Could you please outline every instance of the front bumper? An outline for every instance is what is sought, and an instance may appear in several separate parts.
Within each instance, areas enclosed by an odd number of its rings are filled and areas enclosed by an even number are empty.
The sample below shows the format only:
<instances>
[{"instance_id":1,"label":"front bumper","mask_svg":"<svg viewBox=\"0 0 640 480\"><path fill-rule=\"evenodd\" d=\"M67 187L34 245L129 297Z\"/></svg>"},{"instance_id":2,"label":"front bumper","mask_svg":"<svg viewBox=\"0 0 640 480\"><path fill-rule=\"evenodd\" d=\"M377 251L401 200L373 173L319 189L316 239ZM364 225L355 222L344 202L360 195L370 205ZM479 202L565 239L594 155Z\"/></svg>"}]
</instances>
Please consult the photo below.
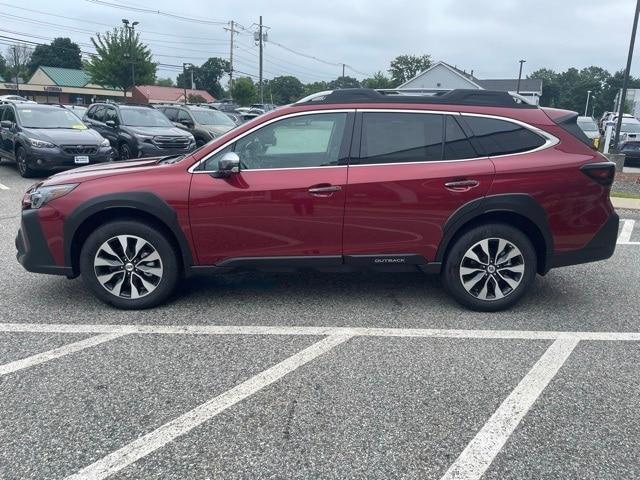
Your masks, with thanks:
<instances>
[{"instance_id":1,"label":"front bumper","mask_svg":"<svg viewBox=\"0 0 640 480\"><path fill-rule=\"evenodd\" d=\"M37 210L23 210L22 215L21 227L15 240L15 244L17 251L16 257L20 264L29 272L62 275L70 277L74 275L71 267L57 265L52 256L49 249L39 221Z\"/></svg>"},{"instance_id":2,"label":"front bumper","mask_svg":"<svg viewBox=\"0 0 640 480\"><path fill-rule=\"evenodd\" d=\"M29 166L34 169L39 170L52 171L63 170L91 164L108 162L113 160L113 151L111 147L100 147L96 154L84 155L89 157L89 163L75 163L75 156L82 156L82 154L75 155L64 152L61 148L41 148L29 147L27 157Z\"/></svg>"},{"instance_id":3,"label":"front bumper","mask_svg":"<svg viewBox=\"0 0 640 480\"><path fill-rule=\"evenodd\" d=\"M612 256L615 250L617 240L619 224L619 217L615 212L610 215L608 219L596 234L586 246L578 250L567 252L556 253L551 256L549 264L550 268L554 268L585 263L608 259Z\"/></svg>"}]
</instances>

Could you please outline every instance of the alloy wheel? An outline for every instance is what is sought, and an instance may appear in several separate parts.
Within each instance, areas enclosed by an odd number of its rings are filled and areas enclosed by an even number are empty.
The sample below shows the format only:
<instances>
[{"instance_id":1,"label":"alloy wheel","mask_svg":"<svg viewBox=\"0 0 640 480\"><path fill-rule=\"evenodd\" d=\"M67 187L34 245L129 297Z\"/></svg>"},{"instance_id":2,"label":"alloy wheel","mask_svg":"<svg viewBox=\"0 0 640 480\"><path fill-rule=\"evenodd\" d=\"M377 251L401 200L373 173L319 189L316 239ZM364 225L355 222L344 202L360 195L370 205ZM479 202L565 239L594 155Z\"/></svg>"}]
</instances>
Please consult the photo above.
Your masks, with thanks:
<instances>
[{"instance_id":1,"label":"alloy wheel","mask_svg":"<svg viewBox=\"0 0 640 480\"><path fill-rule=\"evenodd\" d=\"M464 289L471 295L479 300L488 301L499 300L514 292L522 281L525 270L524 258L519 248L510 241L500 238L487 238L478 242L468 249L461 260L459 275Z\"/></svg>"},{"instance_id":2,"label":"alloy wheel","mask_svg":"<svg viewBox=\"0 0 640 480\"><path fill-rule=\"evenodd\" d=\"M26 160L26 156L23 150L19 148L17 155L16 161L18 169L20 174L24 176L26 173L27 169Z\"/></svg>"},{"instance_id":3,"label":"alloy wheel","mask_svg":"<svg viewBox=\"0 0 640 480\"><path fill-rule=\"evenodd\" d=\"M97 279L102 286L113 295L122 298L135 299L143 297L154 291L159 285L163 276L163 265L159 254L155 247L145 239L132 235L118 235L104 242L98 249L94 259L94 271Z\"/></svg>"}]
</instances>

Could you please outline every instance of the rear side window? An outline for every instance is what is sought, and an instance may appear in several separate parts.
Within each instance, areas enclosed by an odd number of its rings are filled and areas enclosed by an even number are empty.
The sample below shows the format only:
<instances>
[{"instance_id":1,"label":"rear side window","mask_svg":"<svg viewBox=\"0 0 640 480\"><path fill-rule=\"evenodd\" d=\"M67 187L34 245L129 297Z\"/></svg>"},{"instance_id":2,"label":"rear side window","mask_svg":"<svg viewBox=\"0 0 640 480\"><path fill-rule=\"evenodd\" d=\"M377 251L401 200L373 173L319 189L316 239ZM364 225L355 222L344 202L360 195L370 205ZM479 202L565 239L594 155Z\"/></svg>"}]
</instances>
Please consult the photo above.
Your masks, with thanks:
<instances>
[{"instance_id":1,"label":"rear side window","mask_svg":"<svg viewBox=\"0 0 640 480\"><path fill-rule=\"evenodd\" d=\"M486 155L490 156L505 155L524 152L536 149L545 144L545 139L539 135L524 127L512 122L492 118L471 116L464 115L464 120L470 127L476 140Z\"/></svg>"},{"instance_id":2,"label":"rear side window","mask_svg":"<svg viewBox=\"0 0 640 480\"><path fill-rule=\"evenodd\" d=\"M443 124L445 116L436 114L367 112L365 112L363 118L360 164L397 163L443 160Z\"/></svg>"},{"instance_id":3,"label":"rear side window","mask_svg":"<svg viewBox=\"0 0 640 480\"><path fill-rule=\"evenodd\" d=\"M446 118L445 129L444 159L448 160L452 160L474 158L479 156L471 144L471 143L457 121L453 116L448 115Z\"/></svg>"}]
</instances>

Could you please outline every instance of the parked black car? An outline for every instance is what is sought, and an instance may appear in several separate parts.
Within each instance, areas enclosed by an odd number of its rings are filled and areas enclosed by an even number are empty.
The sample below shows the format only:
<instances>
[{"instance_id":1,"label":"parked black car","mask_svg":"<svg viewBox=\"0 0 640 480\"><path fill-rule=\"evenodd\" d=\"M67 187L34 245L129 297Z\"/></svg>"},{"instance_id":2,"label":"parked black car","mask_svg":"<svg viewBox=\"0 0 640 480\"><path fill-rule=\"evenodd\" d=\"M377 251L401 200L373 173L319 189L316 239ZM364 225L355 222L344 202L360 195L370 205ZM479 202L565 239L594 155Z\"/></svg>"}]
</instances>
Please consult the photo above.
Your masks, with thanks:
<instances>
[{"instance_id":1,"label":"parked black car","mask_svg":"<svg viewBox=\"0 0 640 480\"><path fill-rule=\"evenodd\" d=\"M635 166L640 166L640 141L629 141L621 144L620 153L625 155L625 165L630 167Z\"/></svg>"},{"instance_id":2,"label":"parked black car","mask_svg":"<svg viewBox=\"0 0 640 480\"><path fill-rule=\"evenodd\" d=\"M59 105L43 105L32 103L0 103L0 156L16 161L19 172L23 177L31 177L43 172L59 171L81 165L112 161L113 152L109 142L97 132L89 129L74 113Z\"/></svg>"},{"instance_id":3,"label":"parked black car","mask_svg":"<svg viewBox=\"0 0 640 480\"><path fill-rule=\"evenodd\" d=\"M84 117L85 123L106 138L117 152L120 160L142 157L163 156L190 152L196 148L195 139L192 134L174 126L163 113L148 105L123 105L107 103L97 103L90 106Z\"/></svg>"},{"instance_id":4,"label":"parked black car","mask_svg":"<svg viewBox=\"0 0 640 480\"><path fill-rule=\"evenodd\" d=\"M179 128L189 131L195 138L197 148L232 129L236 126L236 123L226 114L215 109L205 107L190 105L173 104L155 107L167 116L167 118Z\"/></svg>"}]
</instances>

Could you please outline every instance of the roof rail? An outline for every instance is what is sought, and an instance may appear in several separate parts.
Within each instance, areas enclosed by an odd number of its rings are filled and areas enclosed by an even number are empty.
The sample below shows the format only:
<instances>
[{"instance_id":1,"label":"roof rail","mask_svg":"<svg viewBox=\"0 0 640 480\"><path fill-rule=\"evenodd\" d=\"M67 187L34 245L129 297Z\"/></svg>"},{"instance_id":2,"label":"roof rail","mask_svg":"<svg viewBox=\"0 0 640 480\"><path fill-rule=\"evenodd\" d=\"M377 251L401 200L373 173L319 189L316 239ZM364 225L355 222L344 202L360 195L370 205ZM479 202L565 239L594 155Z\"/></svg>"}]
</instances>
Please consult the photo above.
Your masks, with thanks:
<instances>
[{"instance_id":1,"label":"roof rail","mask_svg":"<svg viewBox=\"0 0 640 480\"><path fill-rule=\"evenodd\" d=\"M504 91L479 90L475 89L456 89L448 91L439 92L433 95L406 95L400 90L381 92L373 89L353 88L319 92L308 96L298 101L293 105L318 104L353 103L413 103L436 104L450 104L474 106L487 106L517 108L538 108L528 103Z\"/></svg>"}]
</instances>

